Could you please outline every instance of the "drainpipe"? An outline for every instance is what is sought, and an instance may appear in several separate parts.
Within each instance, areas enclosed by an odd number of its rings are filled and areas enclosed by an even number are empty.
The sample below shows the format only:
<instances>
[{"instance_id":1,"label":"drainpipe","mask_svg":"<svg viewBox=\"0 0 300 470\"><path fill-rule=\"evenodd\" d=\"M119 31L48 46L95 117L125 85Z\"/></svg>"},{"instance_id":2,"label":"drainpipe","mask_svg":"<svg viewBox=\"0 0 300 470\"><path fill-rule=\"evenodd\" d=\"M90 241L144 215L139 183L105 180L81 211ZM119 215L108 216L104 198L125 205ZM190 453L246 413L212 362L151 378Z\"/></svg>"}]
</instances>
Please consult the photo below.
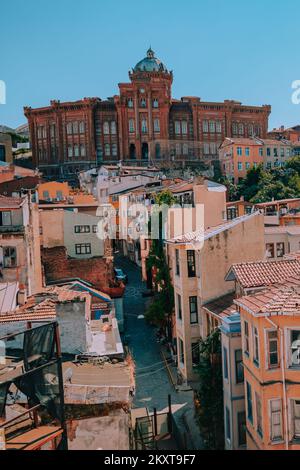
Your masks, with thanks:
<instances>
[{"instance_id":1,"label":"drainpipe","mask_svg":"<svg viewBox=\"0 0 300 470\"><path fill-rule=\"evenodd\" d=\"M280 345L281 367L282 378L283 388L284 411L285 433L285 445L287 451L289 448L288 425L287 405L286 386L285 372L284 355L284 337L283 330L267 316L266 315L266 320L274 327L280 332L280 339L281 337Z\"/></svg>"}]
</instances>

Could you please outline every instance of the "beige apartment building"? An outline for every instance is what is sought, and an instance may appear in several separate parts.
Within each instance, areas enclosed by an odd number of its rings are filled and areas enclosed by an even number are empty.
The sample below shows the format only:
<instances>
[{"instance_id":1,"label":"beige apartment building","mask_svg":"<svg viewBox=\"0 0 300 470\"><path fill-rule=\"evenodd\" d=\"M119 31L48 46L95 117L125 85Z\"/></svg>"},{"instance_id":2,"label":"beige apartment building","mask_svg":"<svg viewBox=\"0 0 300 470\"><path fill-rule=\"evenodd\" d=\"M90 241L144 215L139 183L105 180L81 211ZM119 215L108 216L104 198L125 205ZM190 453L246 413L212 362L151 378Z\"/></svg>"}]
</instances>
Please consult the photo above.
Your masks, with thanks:
<instances>
[{"instance_id":1,"label":"beige apartment building","mask_svg":"<svg viewBox=\"0 0 300 470\"><path fill-rule=\"evenodd\" d=\"M40 209L40 223L41 245L45 248L51 248L61 246L66 246L68 256L74 258L83 259L104 256L104 242L97 237L99 225L100 217L95 216L81 212L60 209L54 210L44 210Z\"/></svg>"},{"instance_id":2,"label":"beige apartment building","mask_svg":"<svg viewBox=\"0 0 300 470\"><path fill-rule=\"evenodd\" d=\"M206 304L235 291L235 281L226 281L225 276L233 264L243 261L247 262L260 260L264 258L264 219L262 214L256 212L238 218L232 221L224 222L216 226L208 228L202 233L197 232L189 233L167 241L167 249L175 293L175 299L174 338L177 344L178 372L185 381L197 380L197 375L194 368L199 358L197 347L200 339L206 337L209 332L209 324L214 321L214 314L208 316L208 311L203 308ZM198 248L197 243L203 240L203 246ZM205 217L209 210L205 209ZM221 211L220 218L222 219L223 210Z\"/></svg>"},{"instance_id":3,"label":"beige apartment building","mask_svg":"<svg viewBox=\"0 0 300 470\"><path fill-rule=\"evenodd\" d=\"M7 197L0 195L0 264L1 282L5 283L18 282L20 290L25 296L34 294L42 289L42 275L39 236L39 214L37 205L31 202L30 196L19 198Z\"/></svg>"}]
</instances>

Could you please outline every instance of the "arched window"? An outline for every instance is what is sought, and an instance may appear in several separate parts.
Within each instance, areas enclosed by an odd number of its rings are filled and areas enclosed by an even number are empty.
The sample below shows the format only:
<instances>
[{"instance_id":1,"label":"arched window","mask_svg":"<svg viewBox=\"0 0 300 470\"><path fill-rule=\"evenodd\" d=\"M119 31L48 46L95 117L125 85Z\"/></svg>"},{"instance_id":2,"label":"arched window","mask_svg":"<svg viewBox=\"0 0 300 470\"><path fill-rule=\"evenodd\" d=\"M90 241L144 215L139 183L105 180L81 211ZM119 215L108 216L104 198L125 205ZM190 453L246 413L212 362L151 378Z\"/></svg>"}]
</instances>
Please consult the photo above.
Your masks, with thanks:
<instances>
[{"instance_id":1,"label":"arched window","mask_svg":"<svg viewBox=\"0 0 300 470\"><path fill-rule=\"evenodd\" d=\"M111 123L111 134L114 134L112 135L116 134L116 123L117 122L113 121Z\"/></svg>"},{"instance_id":2,"label":"arched window","mask_svg":"<svg viewBox=\"0 0 300 470\"><path fill-rule=\"evenodd\" d=\"M147 121L146 119L142 119L141 124L141 129L142 133L147 133Z\"/></svg>"},{"instance_id":3,"label":"arched window","mask_svg":"<svg viewBox=\"0 0 300 470\"><path fill-rule=\"evenodd\" d=\"M111 155L110 146L109 144L105 144L105 156L109 156Z\"/></svg>"},{"instance_id":4,"label":"arched window","mask_svg":"<svg viewBox=\"0 0 300 470\"><path fill-rule=\"evenodd\" d=\"M133 133L135 130L135 124L134 119L129 119L129 133Z\"/></svg>"},{"instance_id":5,"label":"arched window","mask_svg":"<svg viewBox=\"0 0 300 470\"><path fill-rule=\"evenodd\" d=\"M73 134L78 134L78 122L73 122Z\"/></svg>"},{"instance_id":6,"label":"arched window","mask_svg":"<svg viewBox=\"0 0 300 470\"><path fill-rule=\"evenodd\" d=\"M248 129L248 134L251 138L254 134L254 128L253 124L249 124Z\"/></svg>"},{"instance_id":7,"label":"arched window","mask_svg":"<svg viewBox=\"0 0 300 470\"><path fill-rule=\"evenodd\" d=\"M158 108L159 107L159 103L158 99L155 98L153 101L153 108Z\"/></svg>"},{"instance_id":8,"label":"arched window","mask_svg":"<svg viewBox=\"0 0 300 470\"><path fill-rule=\"evenodd\" d=\"M160 131L160 121L157 117L157 119L154 119L154 132L155 132L159 133Z\"/></svg>"},{"instance_id":9,"label":"arched window","mask_svg":"<svg viewBox=\"0 0 300 470\"><path fill-rule=\"evenodd\" d=\"M183 120L181 124L182 132L183 135L186 135L188 133L187 130L187 121Z\"/></svg>"},{"instance_id":10,"label":"arched window","mask_svg":"<svg viewBox=\"0 0 300 470\"><path fill-rule=\"evenodd\" d=\"M109 122L105 121L107 122L104 122L103 127L103 132L106 136L107 135L110 133L110 129Z\"/></svg>"},{"instance_id":11,"label":"arched window","mask_svg":"<svg viewBox=\"0 0 300 470\"><path fill-rule=\"evenodd\" d=\"M81 122L80 122L79 126L79 130L80 134L83 134L85 131L85 122L83 121Z\"/></svg>"},{"instance_id":12,"label":"arched window","mask_svg":"<svg viewBox=\"0 0 300 470\"><path fill-rule=\"evenodd\" d=\"M133 108L133 99L131 98L129 98L127 102L128 108Z\"/></svg>"},{"instance_id":13,"label":"arched window","mask_svg":"<svg viewBox=\"0 0 300 470\"><path fill-rule=\"evenodd\" d=\"M73 157L73 147L72 146L68 146L68 157L71 158Z\"/></svg>"},{"instance_id":14,"label":"arched window","mask_svg":"<svg viewBox=\"0 0 300 470\"><path fill-rule=\"evenodd\" d=\"M238 127L237 123L233 123L232 126L232 132L233 134L237 134L238 132Z\"/></svg>"},{"instance_id":15,"label":"arched window","mask_svg":"<svg viewBox=\"0 0 300 470\"><path fill-rule=\"evenodd\" d=\"M67 133L68 135L72 134L72 128L73 130L72 123L68 123L67 126Z\"/></svg>"},{"instance_id":16,"label":"arched window","mask_svg":"<svg viewBox=\"0 0 300 470\"><path fill-rule=\"evenodd\" d=\"M143 97L140 101L140 105L142 108L146 108L146 99L144 98Z\"/></svg>"},{"instance_id":17,"label":"arched window","mask_svg":"<svg viewBox=\"0 0 300 470\"><path fill-rule=\"evenodd\" d=\"M243 135L244 133L244 127L243 123L240 123L239 126L239 135Z\"/></svg>"}]
</instances>

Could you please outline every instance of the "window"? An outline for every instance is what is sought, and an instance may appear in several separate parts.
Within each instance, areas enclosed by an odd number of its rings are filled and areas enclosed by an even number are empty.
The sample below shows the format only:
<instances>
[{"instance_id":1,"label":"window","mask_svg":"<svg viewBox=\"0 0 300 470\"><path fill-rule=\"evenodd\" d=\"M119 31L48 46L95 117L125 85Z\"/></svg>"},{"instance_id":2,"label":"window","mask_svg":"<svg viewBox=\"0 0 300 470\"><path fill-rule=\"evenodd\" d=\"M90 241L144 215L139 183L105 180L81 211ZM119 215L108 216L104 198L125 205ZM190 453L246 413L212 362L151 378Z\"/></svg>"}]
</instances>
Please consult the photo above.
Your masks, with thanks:
<instances>
[{"instance_id":1,"label":"window","mask_svg":"<svg viewBox=\"0 0 300 470\"><path fill-rule=\"evenodd\" d=\"M219 121L217 121L216 124L216 132L218 133L222 133L222 123Z\"/></svg>"},{"instance_id":2,"label":"window","mask_svg":"<svg viewBox=\"0 0 300 470\"><path fill-rule=\"evenodd\" d=\"M253 124L249 124L248 129L248 134L251 138L253 136L254 132L254 128Z\"/></svg>"},{"instance_id":3,"label":"window","mask_svg":"<svg viewBox=\"0 0 300 470\"><path fill-rule=\"evenodd\" d=\"M197 297L195 296L193 296L189 298L190 319L190 323L193 324L197 324L198 322L198 312L197 301Z\"/></svg>"},{"instance_id":4,"label":"window","mask_svg":"<svg viewBox=\"0 0 300 470\"><path fill-rule=\"evenodd\" d=\"M278 149L277 148L273 148L273 153L274 157L278 157Z\"/></svg>"},{"instance_id":5,"label":"window","mask_svg":"<svg viewBox=\"0 0 300 470\"><path fill-rule=\"evenodd\" d=\"M280 154L283 159L285 155L284 151L284 148L280 148Z\"/></svg>"},{"instance_id":6,"label":"window","mask_svg":"<svg viewBox=\"0 0 300 470\"><path fill-rule=\"evenodd\" d=\"M18 266L17 265L17 255L16 248L14 247L3 247L3 262L4 268L9 268Z\"/></svg>"},{"instance_id":7,"label":"window","mask_svg":"<svg viewBox=\"0 0 300 470\"><path fill-rule=\"evenodd\" d=\"M153 108L158 108L159 106L159 104L158 99L154 99L153 102Z\"/></svg>"},{"instance_id":8,"label":"window","mask_svg":"<svg viewBox=\"0 0 300 470\"><path fill-rule=\"evenodd\" d=\"M75 225L74 230L74 232L78 234L79 233L90 233L90 226L88 225Z\"/></svg>"},{"instance_id":9,"label":"window","mask_svg":"<svg viewBox=\"0 0 300 470\"><path fill-rule=\"evenodd\" d=\"M210 152L212 155L216 155L216 150L217 146L216 148L216 143L212 143L214 142L210 143Z\"/></svg>"},{"instance_id":10,"label":"window","mask_svg":"<svg viewBox=\"0 0 300 470\"><path fill-rule=\"evenodd\" d=\"M253 414L252 395L252 390L251 386L247 381L246 385L247 401L247 418L253 425Z\"/></svg>"},{"instance_id":11,"label":"window","mask_svg":"<svg viewBox=\"0 0 300 470\"><path fill-rule=\"evenodd\" d=\"M245 165L246 170L249 170L250 168L250 162L246 162Z\"/></svg>"},{"instance_id":12,"label":"window","mask_svg":"<svg viewBox=\"0 0 300 470\"><path fill-rule=\"evenodd\" d=\"M140 105L142 108L146 108L146 99L144 98L143 97L140 101Z\"/></svg>"},{"instance_id":13,"label":"window","mask_svg":"<svg viewBox=\"0 0 300 470\"><path fill-rule=\"evenodd\" d=\"M258 364L259 366L259 342L258 329L255 327L253 327L253 359L257 366Z\"/></svg>"},{"instance_id":14,"label":"window","mask_svg":"<svg viewBox=\"0 0 300 470\"><path fill-rule=\"evenodd\" d=\"M227 209L227 218L228 220L232 220L236 218L237 218L237 209L234 207L232 207Z\"/></svg>"},{"instance_id":15,"label":"window","mask_svg":"<svg viewBox=\"0 0 300 470\"><path fill-rule=\"evenodd\" d=\"M271 149L269 148L267 148L267 156L271 156Z\"/></svg>"},{"instance_id":16,"label":"window","mask_svg":"<svg viewBox=\"0 0 300 470\"><path fill-rule=\"evenodd\" d=\"M155 158L158 159L161 157L161 148L159 143L156 143L155 146Z\"/></svg>"},{"instance_id":17,"label":"window","mask_svg":"<svg viewBox=\"0 0 300 470\"><path fill-rule=\"evenodd\" d=\"M98 225L93 225L92 227L93 233L98 233Z\"/></svg>"},{"instance_id":18,"label":"window","mask_svg":"<svg viewBox=\"0 0 300 470\"><path fill-rule=\"evenodd\" d=\"M73 147L72 146L68 146L68 156L69 158L73 157Z\"/></svg>"},{"instance_id":19,"label":"window","mask_svg":"<svg viewBox=\"0 0 300 470\"><path fill-rule=\"evenodd\" d=\"M154 132L155 132L159 133L160 131L160 120L158 119L154 119Z\"/></svg>"},{"instance_id":20,"label":"window","mask_svg":"<svg viewBox=\"0 0 300 470\"><path fill-rule=\"evenodd\" d=\"M179 254L179 250L176 250L175 253L175 257L176 271L176 275L180 276L180 265Z\"/></svg>"},{"instance_id":21,"label":"window","mask_svg":"<svg viewBox=\"0 0 300 470\"><path fill-rule=\"evenodd\" d=\"M129 119L129 133L134 133L135 129L135 124L134 119Z\"/></svg>"},{"instance_id":22,"label":"window","mask_svg":"<svg viewBox=\"0 0 300 470\"><path fill-rule=\"evenodd\" d=\"M243 135L244 133L244 126L241 122L239 125L239 135Z\"/></svg>"},{"instance_id":23,"label":"window","mask_svg":"<svg viewBox=\"0 0 300 470\"><path fill-rule=\"evenodd\" d=\"M187 133L187 121L182 121L181 126L183 136L184 135L188 134Z\"/></svg>"},{"instance_id":24,"label":"window","mask_svg":"<svg viewBox=\"0 0 300 470\"><path fill-rule=\"evenodd\" d=\"M184 155L188 155L189 151L188 144L184 143L182 147L182 154Z\"/></svg>"},{"instance_id":25,"label":"window","mask_svg":"<svg viewBox=\"0 0 300 470\"><path fill-rule=\"evenodd\" d=\"M262 157L263 157L263 149L261 146L259 149L259 156Z\"/></svg>"},{"instance_id":26,"label":"window","mask_svg":"<svg viewBox=\"0 0 300 470\"><path fill-rule=\"evenodd\" d=\"M204 133L208 133L209 125L208 126L208 121L204 120L202 124L203 130Z\"/></svg>"},{"instance_id":27,"label":"window","mask_svg":"<svg viewBox=\"0 0 300 470\"><path fill-rule=\"evenodd\" d=\"M250 156L250 149L251 148L247 147L245 149L245 156Z\"/></svg>"},{"instance_id":28,"label":"window","mask_svg":"<svg viewBox=\"0 0 300 470\"><path fill-rule=\"evenodd\" d=\"M193 367L197 367L198 366L200 362L200 358L199 343L197 342L191 344L192 358Z\"/></svg>"},{"instance_id":29,"label":"window","mask_svg":"<svg viewBox=\"0 0 300 470\"><path fill-rule=\"evenodd\" d=\"M113 156L117 156L118 154L117 144L113 143L112 146L112 154Z\"/></svg>"},{"instance_id":30,"label":"window","mask_svg":"<svg viewBox=\"0 0 300 470\"><path fill-rule=\"evenodd\" d=\"M205 155L209 155L210 151L210 148L208 143L204 143L204 153Z\"/></svg>"},{"instance_id":31,"label":"window","mask_svg":"<svg viewBox=\"0 0 300 470\"><path fill-rule=\"evenodd\" d=\"M248 355L249 355L249 336L249 326L248 322L245 321L244 324L244 353Z\"/></svg>"},{"instance_id":32,"label":"window","mask_svg":"<svg viewBox=\"0 0 300 470\"><path fill-rule=\"evenodd\" d=\"M241 171L243 170L243 163L242 162L238 162L238 170Z\"/></svg>"},{"instance_id":33,"label":"window","mask_svg":"<svg viewBox=\"0 0 300 470\"><path fill-rule=\"evenodd\" d=\"M79 130L80 134L83 134L85 131L85 122L83 121L81 122L80 122L79 126Z\"/></svg>"},{"instance_id":34,"label":"window","mask_svg":"<svg viewBox=\"0 0 300 470\"><path fill-rule=\"evenodd\" d=\"M49 200L50 196L49 195L49 191L43 191L43 200Z\"/></svg>"},{"instance_id":35,"label":"window","mask_svg":"<svg viewBox=\"0 0 300 470\"><path fill-rule=\"evenodd\" d=\"M81 144L80 147L80 155L84 157L85 155L86 157L86 148L84 144Z\"/></svg>"},{"instance_id":36,"label":"window","mask_svg":"<svg viewBox=\"0 0 300 470\"><path fill-rule=\"evenodd\" d=\"M175 134L178 135L182 132L181 131L180 121L175 121Z\"/></svg>"},{"instance_id":37,"label":"window","mask_svg":"<svg viewBox=\"0 0 300 470\"><path fill-rule=\"evenodd\" d=\"M291 330L290 335L290 366L299 366L300 364L300 330Z\"/></svg>"},{"instance_id":38,"label":"window","mask_svg":"<svg viewBox=\"0 0 300 470\"><path fill-rule=\"evenodd\" d=\"M294 438L300 438L300 400L292 400L293 408L293 415L294 433Z\"/></svg>"},{"instance_id":39,"label":"window","mask_svg":"<svg viewBox=\"0 0 300 470\"><path fill-rule=\"evenodd\" d=\"M242 147L237 147L237 154L238 156L242 156Z\"/></svg>"},{"instance_id":40,"label":"window","mask_svg":"<svg viewBox=\"0 0 300 470\"><path fill-rule=\"evenodd\" d=\"M259 435L261 436L263 435L262 420L262 407L261 400L260 396L256 393L255 392L256 410L256 428Z\"/></svg>"},{"instance_id":41,"label":"window","mask_svg":"<svg viewBox=\"0 0 300 470\"><path fill-rule=\"evenodd\" d=\"M83 244L75 244L75 250L77 255L91 254L91 244L89 243L85 243Z\"/></svg>"},{"instance_id":42,"label":"window","mask_svg":"<svg viewBox=\"0 0 300 470\"><path fill-rule=\"evenodd\" d=\"M146 119L142 119L141 124L141 129L142 133L147 133L147 123Z\"/></svg>"},{"instance_id":43,"label":"window","mask_svg":"<svg viewBox=\"0 0 300 470\"><path fill-rule=\"evenodd\" d=\"M131 98L129 98L127 102L128 108L133 108L133 99Z\"/></svg>"},{"instance_id":44,"label":"window","mask_svg":"<svg viewBox=\"0 0 300 470\"><path fill-rule=\"evenodd\" d=\"M272 441L282 440L283 438L282 425L282 406L281 399L273 399L271 400L270 401L270 432L271 430L270 435Z\"/></svg>"},{"instance_id":45,"label":"window","mask_svg":"<svg viewBox=\"0 0 300 470\"><path fill-rule=\"evenodd\" d=\"M238 442L239 446L243 446L246 445L246 416L245 412L240 412L237 414L238 428Z\"/></svg>"},{"instance_id":46,"label":"window","mask_svg":"<svg viewBox=\"0 0 300 470\"><path fill-rule=\"evenodd\" d=\"M63 199L63 192L59 190L57 190L56 193L56 198L58 201L62 201Z\"/></svg>"},{"instance_id":47,"label":"window","mask_svg":"<svg viewBox=\"0 0 300 470\"><path fill-rule=\"evenodd\" d=\"M223 373L224 379L228 380L228 353L227 348L223 347Z\"/></svg>"},{"instance_id":48,"label":"window","mask_svg":"<svg viewBox=\"0 0 300 470\"><path fill-rule=\"evenodd\" d=\"M268 353L268 367L270 368L274 367L278 367L279 363L278 348L278 334L276 330L272 331L268 331L267 333Z\"/></svg>"},{"instance_id":49,"label":"window","mask_svg":"<svg viewBox=\"0 0 300 470\"><path fill-rule=\"evenodd\" d=\"M276 246L276 253L278 258L280 258L284 256L285 252L285 247L284 243L277 243Z\"/></svg>"},{"instance_id":50,"label":"window","mask_svg":"<svg viewBox=\"0 0 300 470\"><path fill-rule=\"evenodd\" d=\"M239 384L244 382L244 371L242 354L242 350L241 349L235 351L235 368L236 384Z\"/></svg>"},{"instance_id":51,"label":"window","mask_svg":"<svg viewBox=\"0 0 300 470\"><path fill-rule=\"evenodd\" d=\"M232 126L232 133L236 135L238 132L238 127L237 123L233 123Z\"/></svg>"},{"instance_id":52,"label":"window","mask_svg":"<svg viewBox=\"0 0 300 470\"><path fill-rule=\"evenodd\" d=\"M179 364L180 362L183 366L185 361L184 352L184 345L183 341L179 338L178 340L179 346L178 351L179 349Z\"/></svg>"},{"instance_id":53,"label":"window","mask_svg":"<svg viewBox=\"0 0 300 470\"><path fill-rule=\"evenodd\" d=\"M231 439L231 428L230 411L228 407L226 407L225 412L225 424L226 438L230 443Z\"/></svg>"},{"instance_id":54,"label":"window","mask_svg":"<svg viewBox=\"0 0 300 470\"><path fill-rule=\"evenodd\" d=\"M182 308L181 297L178 293L177 295L177 305L178 319L181 320L182 320Z\"/></svg>"},{"instance_id":55,"label":"window","mask_svg":"<svg viewBox=\"0 0 300 470\"><path fill-rule=\"evenodd\" d=\"M104 122L103 127L103 133L106 135L108 135L110 131L110 129L109 122L105 121L107 122Z\"/></svg>"},{"instance_id":56,"label":"window","mask_svg":"<svg viewBox=\"0 0 300 470\"><path fill-rule=\"evenodd\" d=\"M76 145L74 147L74 155L75 157L79 157L79 147L80 146Z\"/></svg>"},{"instance_id":57,"label":"window","mask_svg":"<svg viewBox=\"0 0 300 470\"><path fill-rule=\"evenodd\" d=\"M111 154L110 146L109 144L105 144L104 150L105 152L105 156L110 156Z\"/></svg>"},{"instance_id":58,"label":"window","mask_svg":"<svg viewBox=\"0 0 300 470\"><path fill-rule=\"evenodd\" d=\"M274 258L275 254L274 245L274 243L267 243L266 246L266 257L269 258Z\"/></svg>"},{"instance_id":59,"label":"window","mask_svg":"<svg viewBox=\"0 0 300 470\"><path fill-rule=\"evenodd\" d=\"M187 263L188 273L188 277L191 278L196 276L195 261L195 251L193 250L187 250Z\"/></svg>"},{"instance_id":60,"label":"window","mask_svg":"<svg viewBox=\"0 0 300 470\"><path fill-rule=\"evenodd\" d=\"M113 121L111 123L111 134L114 135L116 134L116 123L117 122Z\"/></svg>"},{"instance_id":61,"label":"window","mask_svg":"<svg viewBox=\"0 0 300 470\"><path fill-rule=\"evenodd\" d=\"M11 226L12 224L12 222L11 211L4 211L0 212L0 225L3 226Z\"/></svg>"},{"instance_id":62,"label":"window","mask_svg":"<svg viewBox=\"0 0 300 470\"><path fill-rule=\"evenodd\" d=\"M211 133L215 133L215 122L213 121L209 121L209 132Z\"/></svg>"}]
</instances>

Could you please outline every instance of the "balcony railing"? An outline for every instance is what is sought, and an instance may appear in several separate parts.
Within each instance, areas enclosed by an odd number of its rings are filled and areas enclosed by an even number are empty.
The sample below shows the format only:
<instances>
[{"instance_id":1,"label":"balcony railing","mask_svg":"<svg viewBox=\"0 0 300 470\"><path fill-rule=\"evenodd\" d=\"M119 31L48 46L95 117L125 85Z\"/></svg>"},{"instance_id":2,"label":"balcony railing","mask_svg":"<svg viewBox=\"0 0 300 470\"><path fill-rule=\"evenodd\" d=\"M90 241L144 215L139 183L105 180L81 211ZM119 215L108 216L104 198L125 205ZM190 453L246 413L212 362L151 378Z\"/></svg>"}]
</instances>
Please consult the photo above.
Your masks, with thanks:
<instances>
[{"instance_id":1,"label":"balcony railing","mask_svg":"<svg viewBox=\"0 0 300 470\"><path fill-rule=\"evenodd\" d=\"M2 225L1 227L0 225L0 234L3 233L23 233L25 232L25 228L24 225L12 225L6 226Z\"/></svg>"}]
</instances>

